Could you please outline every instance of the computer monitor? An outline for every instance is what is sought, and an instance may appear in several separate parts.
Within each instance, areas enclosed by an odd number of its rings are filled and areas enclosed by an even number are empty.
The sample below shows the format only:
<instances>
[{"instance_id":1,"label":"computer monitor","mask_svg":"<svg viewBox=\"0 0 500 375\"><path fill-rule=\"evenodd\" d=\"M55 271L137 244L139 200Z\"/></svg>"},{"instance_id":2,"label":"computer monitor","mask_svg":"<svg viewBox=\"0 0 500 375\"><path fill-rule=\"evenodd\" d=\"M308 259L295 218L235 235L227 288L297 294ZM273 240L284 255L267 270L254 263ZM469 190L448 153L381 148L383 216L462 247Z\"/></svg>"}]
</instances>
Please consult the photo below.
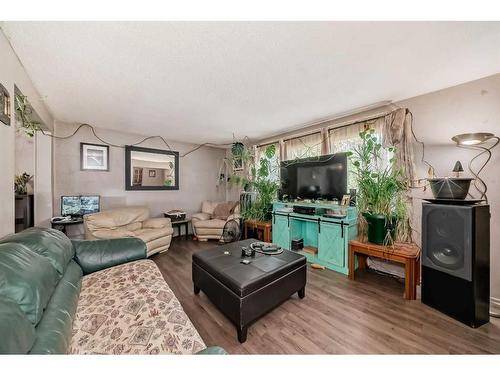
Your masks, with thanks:
<instances>
[{"instance_id":1,"label":"computer monitor","mask_svg":"<svg viewBox=\"0 0 500 375\"><path fill-rule=\"evenodd\" d=\"M99 212L100 208L100 197L97 195L84 195L80 196L61 196L61 216L82 216L88 214Z\"/></svg>"}]
</instances>

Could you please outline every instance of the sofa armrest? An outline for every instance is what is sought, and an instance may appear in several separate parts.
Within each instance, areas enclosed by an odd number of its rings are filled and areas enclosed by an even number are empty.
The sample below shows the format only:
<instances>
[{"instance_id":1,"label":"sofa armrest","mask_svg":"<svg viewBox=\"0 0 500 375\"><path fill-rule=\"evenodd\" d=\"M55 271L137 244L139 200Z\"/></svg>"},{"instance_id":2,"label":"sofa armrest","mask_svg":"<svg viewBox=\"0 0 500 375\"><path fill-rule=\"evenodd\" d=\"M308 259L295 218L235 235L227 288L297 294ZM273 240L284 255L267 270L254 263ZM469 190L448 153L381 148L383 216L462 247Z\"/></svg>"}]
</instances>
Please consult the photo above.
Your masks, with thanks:
<instances>
[{"instance_id":1,"label":"sofa armrest","mask_svg":"<svg viewBox=\"0 0 500 375\"><path fill-rule=\"evenodd\" d=\"M133 261L146 258L147 251L145 242L138 238L122 238L118 239L92 240L72 240L75 251L75 259L82 269L84 274L88 274L114 266Z\"/></svg>"},{"instance_id":2,"label":"sofa armrest","mask_svg":"<svg viewBox=\"0 0 500 375\"><path fill-rule=\"evenodd\" d=\"M144 221L143 222L143 228L159 229L161 228L170 227L171 225L171 219L169 218L150 218Z\"/></svg>"},{"instance_id":3,"label":"sofa armrest","mask_svg":"<svg viewBox=\"0 0 500 375\"><path fill-rule=\"evenodd\" d=\"M196 355L222 355L229 354L222 348L217 346L213 346L211 347L207 347L207 348L196 353Z\"/></svg>"},{"instance_id":4,"label":"sofa armrest","mask_svg":"<svg viewBox=\"0 0 500 375\"><path fill-rule=\"evenodd\" d=\"M211 219L211 215L207 213L196 213L192 215L192 221L198 221L196 220L202 221L209 220Z\"/></svg>"},{"instance_id":5,"label":"sofa armrest","mask_svg":"<svg viewBox=\"0 0 500 375\"><path fill-rule=\"evenodd\" d=\"M239 214L232 214L225 220L227 221L231 220L235 220L239 222L239 221L241 217Z\"/></svg>"}]
</instances>

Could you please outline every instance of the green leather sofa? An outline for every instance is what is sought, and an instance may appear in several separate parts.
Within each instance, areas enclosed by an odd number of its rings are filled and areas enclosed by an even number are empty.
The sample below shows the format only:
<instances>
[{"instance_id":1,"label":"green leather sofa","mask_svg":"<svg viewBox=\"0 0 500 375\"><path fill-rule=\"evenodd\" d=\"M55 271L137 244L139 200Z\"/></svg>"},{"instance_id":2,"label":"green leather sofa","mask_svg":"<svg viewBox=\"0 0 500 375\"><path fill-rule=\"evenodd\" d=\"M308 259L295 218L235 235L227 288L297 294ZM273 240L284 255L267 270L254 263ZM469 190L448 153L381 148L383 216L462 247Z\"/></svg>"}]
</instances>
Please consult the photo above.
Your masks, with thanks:
<instances>
[{"instance_id":1,"label":"green leather sofa","mask_svg":"<svg viewBox=\"0 0 500 375\"><path fill-rule=\"evenodd\" d=\"M73 322L77 309L83 276L118 265L146 258L146 245L142 240L135 238L125 238L106 240L80 241L72 241L59 231L43 228L31 228L20 233L7 236L0 240L0 354L66 354L71 340ZM217 347L210 347L199 352L199 354L225 354L224 349Z\"/></svg>"}]
</instances>

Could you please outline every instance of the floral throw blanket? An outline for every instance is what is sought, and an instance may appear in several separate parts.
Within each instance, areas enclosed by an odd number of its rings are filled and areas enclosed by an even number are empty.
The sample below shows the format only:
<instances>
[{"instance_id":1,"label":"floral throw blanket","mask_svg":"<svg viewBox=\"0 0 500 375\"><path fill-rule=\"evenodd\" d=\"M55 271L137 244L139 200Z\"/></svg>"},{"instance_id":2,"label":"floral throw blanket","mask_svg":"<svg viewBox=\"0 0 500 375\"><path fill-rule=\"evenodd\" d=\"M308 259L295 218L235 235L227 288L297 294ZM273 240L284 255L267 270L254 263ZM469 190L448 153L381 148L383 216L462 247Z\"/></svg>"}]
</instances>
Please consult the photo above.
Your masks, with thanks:
<instances>
[{"instance_id":1,"label":"floral throw blanket","mask_svg":"<svg viewBox=\"0 0 500 375\"><path fill-rule=\"evenodd\" d=\"M69 350L70 354L191 354L207 348L177 299L164 280L157 266L150 260L140 260L103 270L84 277L76 315L73 327L72 341Z\"/></svg>"}]
</instances>

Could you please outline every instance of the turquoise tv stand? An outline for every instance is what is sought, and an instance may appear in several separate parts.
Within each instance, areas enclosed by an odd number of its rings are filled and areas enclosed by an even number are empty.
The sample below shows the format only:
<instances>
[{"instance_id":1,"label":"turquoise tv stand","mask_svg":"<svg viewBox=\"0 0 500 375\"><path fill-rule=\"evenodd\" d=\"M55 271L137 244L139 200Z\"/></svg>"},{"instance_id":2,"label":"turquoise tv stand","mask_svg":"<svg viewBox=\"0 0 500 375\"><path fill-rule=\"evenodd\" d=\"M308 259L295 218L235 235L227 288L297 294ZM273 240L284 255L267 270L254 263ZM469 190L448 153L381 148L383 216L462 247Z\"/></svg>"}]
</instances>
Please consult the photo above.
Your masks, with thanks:
<instances>
[{"instance_id":1,"label":"turquoise tv stand","mask_svg":"<svg viewBox=\"0 0 500 375\"><path fill-rule=\"evenodd\" d=\"M342 206L325 203L296 203L274 202L273 207L272 229L273 241L272 242L290 251L292 239L303 239L304 247L317 248L317 254L313 254L303 251L297 251L307 257L307 262L319 264L329 269L348 275L348 241L357 237L357 211L355 207L348 207L345 218L331 218L323 216L328 209L340 210ZM315 215L308 215L286 211L295 206L315 207Z\"/></svg>"}]
</instances>

